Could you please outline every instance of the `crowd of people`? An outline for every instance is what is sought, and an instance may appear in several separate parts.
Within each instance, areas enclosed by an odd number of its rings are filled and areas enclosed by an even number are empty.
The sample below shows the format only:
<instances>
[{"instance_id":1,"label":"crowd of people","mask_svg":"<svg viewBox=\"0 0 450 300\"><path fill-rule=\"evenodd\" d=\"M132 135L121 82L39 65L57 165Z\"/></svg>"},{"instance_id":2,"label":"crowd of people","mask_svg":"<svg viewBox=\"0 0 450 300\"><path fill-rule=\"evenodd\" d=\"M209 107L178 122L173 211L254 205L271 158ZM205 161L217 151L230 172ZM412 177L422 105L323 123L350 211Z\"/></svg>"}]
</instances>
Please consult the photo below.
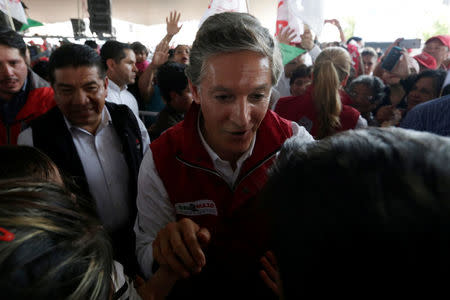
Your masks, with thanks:
<instances>
[{"instance_id":1,"label":"crowd of people","mask_svg":"<svg viewBox=\"0 0 450 300\"><path fill-rule=\"evenodd\" d=\"M404 39L398 39L383 52L365 46L362 37L345 38L338 20L325 20L340 29L340 42L321 45L306 25L299 44L294 44L293 31L287 28L275 37L251 14L226 12L210 16L200 27L192 45L168 46L180 29L180 13L173 12L166 18L167 33L152 53L140 42L107 41L100 47L94 40L83 44L66 43L55 49L45 49L51 56L32 63L22 36L11 30L0 31L0 286L9 299L293 299L330 296L359 297L365 294L407 296L447 295L446 283L450 278L450 261L445 253L450 249L450 134L450 35L439 35L428 38L420 54L413 56L399 47ZM283 65L279 43L300 47L306 51ZM396 50L399 54L395 62L388 67Z\"/></svg>"}]
</instances>

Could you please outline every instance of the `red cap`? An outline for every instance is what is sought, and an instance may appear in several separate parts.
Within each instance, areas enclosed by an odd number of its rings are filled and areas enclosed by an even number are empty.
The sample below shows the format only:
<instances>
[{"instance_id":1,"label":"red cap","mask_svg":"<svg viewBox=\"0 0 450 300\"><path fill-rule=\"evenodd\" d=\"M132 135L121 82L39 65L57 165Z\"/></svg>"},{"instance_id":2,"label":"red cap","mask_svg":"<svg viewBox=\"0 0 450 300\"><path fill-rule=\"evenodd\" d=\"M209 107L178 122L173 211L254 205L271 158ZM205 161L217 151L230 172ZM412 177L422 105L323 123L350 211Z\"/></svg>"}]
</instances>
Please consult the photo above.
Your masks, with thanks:
<instances>
[{"instance_id":1,"label":"red cap","mask_svg":"<svg viewBox=\"0 0 450 300\"><path fill-rule=\"evenodd\" d=\"M412 58L416 59L419 64L427 68L428 69L436 69L437 67L437 63L434 57L429 54L425 52L422 52L422 53L415 56Z\"/></svg>"},{"instance_id":2,"label":"red cap","mask_svg":"<svg viewBox=\"0 0 450 300\"><path fill-rule=\"evenodd\" d=\"M438 35L430 38L425 42L425 44L432 40L437 39L450 49L450 35Z\"/></svg>"}]
</instances>

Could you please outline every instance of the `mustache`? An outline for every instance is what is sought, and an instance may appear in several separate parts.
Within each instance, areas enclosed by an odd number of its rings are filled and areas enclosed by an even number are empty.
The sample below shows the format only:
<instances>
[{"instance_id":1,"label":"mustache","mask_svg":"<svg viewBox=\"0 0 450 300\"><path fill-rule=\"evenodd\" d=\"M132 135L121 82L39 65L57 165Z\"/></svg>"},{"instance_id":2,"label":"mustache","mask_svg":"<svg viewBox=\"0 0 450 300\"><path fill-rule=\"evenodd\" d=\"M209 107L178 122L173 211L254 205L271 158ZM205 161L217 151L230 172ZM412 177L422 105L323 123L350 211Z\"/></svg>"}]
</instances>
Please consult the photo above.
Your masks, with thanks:
<instances>
[{"instance_id":1,"label":"mustache","mask_svg":"<svg viewBox=\"0 0 450 300\"><path fill-rule=\"evenodd\" d=\"M9 76L2 78L0 81L0 82L11 81L11 80L15 81L19 81L19 78L15 76Z\"/></svg>"}]
</instances>

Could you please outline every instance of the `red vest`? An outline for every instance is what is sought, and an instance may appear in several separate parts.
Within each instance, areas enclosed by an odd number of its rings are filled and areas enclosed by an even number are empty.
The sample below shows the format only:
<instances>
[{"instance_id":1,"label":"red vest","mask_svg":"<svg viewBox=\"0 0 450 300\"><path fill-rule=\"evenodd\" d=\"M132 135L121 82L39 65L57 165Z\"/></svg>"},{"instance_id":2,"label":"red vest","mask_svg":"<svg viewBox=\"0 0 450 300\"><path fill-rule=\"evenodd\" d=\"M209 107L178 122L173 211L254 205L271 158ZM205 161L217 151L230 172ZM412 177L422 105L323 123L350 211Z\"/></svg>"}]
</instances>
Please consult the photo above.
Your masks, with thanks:
<instances>
[{"instance_id":1,"label":"red vest","mask_svg":"<svg viewBox=\"0 0 450 300\"><path fill-rule=\"evenodd\" d=\"M279 114L282 117L296 122L300 125L304 127L316 138L318 129L317 111L312 98L313 89L311 85L303 95L296 97L292 96L279 99L275 108L275 112ZM343 131L355 128L360 114L357 110L347 105L343 104L340 116L341 127L337 131Z\"/></svg>"},{"instance_id":2,"label":"red vest","mask_svg":"<svg viewBox=\"0 0 450 300\"><path fill-rule=\"evenodd\" d=\"M17 144L17 139L20 132L27 127L30 121L45 113L56 105L53 95L54 95L53 89L49 86L47 82L32 72L31 77L31 81L27 84L32 84L32 88L29 92L25 104L16 116L15 123L7 127L0 119L0 145L4 145L9 143L14 145Z\"/></svg>"},{"instance_id":3,"label":"red vest","mask_svg":"<svg viewBox=\"0 0 450 300\"><path fill-rule=\"evenodd\" d=\"M199 106L194 103L183 121L169 129L150 145L158 173L176 210L178 219L188 217L201 226L210 229L212 238L206 252L207 265L200 275L201 279L194 279L204 290L207 283L210 288L220 288L225 284L227 289L238 290L239 282L244 283L254 293L258 293L251 288L253 281L262 283L258 288L264 286L257 275L261 267L259 260L265 251L269 249L268 240L267 219L262 214L257 195L267 181L267 171L284 141L292 135L292 127L291 122L281 118L269 110L263 120L257 132L255 145L252 155L244 162L239 176L234 187L230 187L215 169L210 157L202 144L197 128ZM202 298L191 281L188 285L198 299ZM185 286L180 294L188 295Z\"/></svg>"}]
</instances>

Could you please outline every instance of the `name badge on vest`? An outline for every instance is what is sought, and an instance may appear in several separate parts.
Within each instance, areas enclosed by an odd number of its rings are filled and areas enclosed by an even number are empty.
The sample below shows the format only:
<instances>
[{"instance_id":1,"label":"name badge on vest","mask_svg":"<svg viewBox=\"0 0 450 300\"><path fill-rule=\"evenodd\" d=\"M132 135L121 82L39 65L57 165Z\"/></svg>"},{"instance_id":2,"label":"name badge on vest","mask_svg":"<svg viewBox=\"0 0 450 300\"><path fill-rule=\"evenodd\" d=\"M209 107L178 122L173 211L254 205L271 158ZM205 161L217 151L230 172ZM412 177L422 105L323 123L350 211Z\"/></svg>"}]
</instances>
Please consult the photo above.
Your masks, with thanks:
<instances>
[{"instance_id":1,"label":"name badge on vest","mask_svg":"<svg viewBox=\"0 0 450 300\"><path fill-rule=\"evenodd\" d=\"M175 206L176 214L184 215L189 216L212 215L213 215L217 216L218 214L216 206L214 202L210 200L199 200L192 202L176 203Z\"/></svg>"}]
</instances>

